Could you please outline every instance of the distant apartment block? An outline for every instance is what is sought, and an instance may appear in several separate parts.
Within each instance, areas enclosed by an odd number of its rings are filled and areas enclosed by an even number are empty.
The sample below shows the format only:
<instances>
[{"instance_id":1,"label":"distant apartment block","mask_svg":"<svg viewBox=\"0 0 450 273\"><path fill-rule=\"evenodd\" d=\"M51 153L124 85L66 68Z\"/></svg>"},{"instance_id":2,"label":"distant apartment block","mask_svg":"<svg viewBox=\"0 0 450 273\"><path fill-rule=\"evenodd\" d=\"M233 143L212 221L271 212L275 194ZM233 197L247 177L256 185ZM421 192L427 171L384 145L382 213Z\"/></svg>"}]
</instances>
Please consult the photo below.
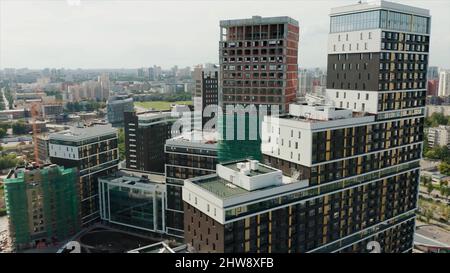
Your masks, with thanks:
<instances>
[{"instance_id":1,"label":"distant apartment block","mask_svg":"<svg viewBox=\"0 0 450 273\"><path fill-rule=\"evenodd\" d=\"M193 77L195 81L194 102L194 109L198 111L201 110L202 118L202 126L204 126L207 122L213 118L212 113L208 113L212 116L210 117L203 117L204 112L205 108L210 107L215 107L212 111L216 112L219 104L218 81L218 67L215 66L211 68L203 68L203 66L198 66L194 68Z\"/></svg>"},{"instance_id":2,"label":"distant apartment block","mask_svg":"<svg viewBox=\"0 0 450 273\"><path fill-rule=\"evenodd\" d=\"M111 97L110 97L107 102L107 114L108 122L114 125L119 125L123 124L124 120L124 113L126 112L130 112L134 111L134 105L133 98L126 95L119 95Z\"/></svg>"},{"instance_id":3,"label":"distant apartment block","mask_svg":"<svg viewBox=\"0 0 450 273\"><path fill-rule=\"evenodd\" d=\"M439 72L439 77L438 92L438 96L450 96L450 71L444 70L443 70Z\"/></svg>"},{"instance_id":4,"label":"distant apartment block","mask_svg":"<svg viewBox=\"0 0 450 273\"><path fill-rule=\"evenodd\" d=\"M83 226L88 225L99 218L98 177L106 176L117 171L119 160L117 129L113 128L108 125L96 125L98 126L80 128L76 127L72 127L71 129L55 133L49 134L49 154L51 162L68 168L71 167L77 168L79 179L78 184L80 191L80 200L81 204L80 213Z\"/></svg>"},{"instance_id":5,"label":"distant apartment block","mask_svg":"<svg viewBox=\"0 0 450 273\"><path fill-rule=\"evenodd\" d=\"M50 246L62 242L70 236L78 232L80 228L78 187L76 170L71 168L65 168L55 165L43 165L39 167L28 166L24 167L18 167L10 172L4 181L6 208L8 213L9 227L10 234L15 248L19 249Z\"/></svg>"},{"instance_id":6,"label":"distant apartment block","mask_svg":"<svg viewBox=\"0 0 450 273\"><path fill-rule=\"evenodd\" d=\"M38 148L38 157L40 162L38 163L48 163L49 159L49 139L48 134L41 134L36 137L37 146Z\"/></svg>"},{"instance_id":7,"label":"distant apartment block","mask_svg":"<svg viewBox=\"0 0 450 273\"><path fill-rule=\"evenodd\" d=\"M54 118L59 115L63 113L63 105L60 103L54 103L50 104L42 104L41 107L41 116L44 118Z\"/></svg>"},{"instance_id":8,"label":"distant apartment block","mask_svg":"<svg viewBox=\"0 0 450 273\"><path fill-rule=\"evenodd\" d=\"M449 146L450 142L450 126L449 126L439 125L441 126L430 128L428 130L428 145L430 148L435 147Z\"/></svg>"}]
</instances>

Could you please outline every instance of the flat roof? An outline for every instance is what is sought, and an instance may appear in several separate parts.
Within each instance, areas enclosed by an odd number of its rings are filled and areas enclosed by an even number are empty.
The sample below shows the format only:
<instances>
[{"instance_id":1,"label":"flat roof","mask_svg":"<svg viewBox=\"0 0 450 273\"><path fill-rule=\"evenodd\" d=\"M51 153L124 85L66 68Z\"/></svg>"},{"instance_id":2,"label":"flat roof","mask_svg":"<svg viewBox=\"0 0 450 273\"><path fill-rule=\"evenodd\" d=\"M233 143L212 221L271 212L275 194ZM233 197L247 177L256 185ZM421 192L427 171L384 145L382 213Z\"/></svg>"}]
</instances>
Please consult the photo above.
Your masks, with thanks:
<instances>
[{"instance_id":1,"label":"flat roof","mask_svg":"<svg viewBox=\"0 0 450 273\"><path fill-rule=\"evenodd\" d=\"M219 135L217 131L202 131L195 130L188 132L184 132L181 134L167 140L166 143L172 144L183 143L188 143L209 144L216 144L218 139Z\"/></svg>"},{"instance_id":2,"label":"flat roof","mask_svg":"<svg viewBox=\"0 0 450 273\"><path fill-rule=\"evenodd\" d=\"M290 17L286 16L273 17L269 17L253 16L252 18L240 19L221 20L220 22L220 26L222 27L239 26L251 25L272 24L285 24L283 23L291 24L296 26L300 26L299 25L298 21Z\"/></svg>"},{"instance_id":3,"label":"flat roof","mask_svg":"<svg viewBox=\"0 0 450 273\"><path fill-rule=\"evenodd\" d=\"M273 168L269 168L268 166L258 163L258 169L256 170L249 170L249 174L246 175L251 177L273 172L278 171L278 170ZM230 162L232 163L227 163L221 164L221 165L231 169L238 172L240 171L237 166L237 162Z\"/></svg>"},{"instance_id":4,"label":"flat roof","mask_svg":"<svg viewBox=\"0 0 450 273\"><path fill-rule=\"evenodd\" d=\"M283 183L280 185L272 185L262 188L249 191L236 185L225 179L220 177L216 174L210 174L212 175L203 176L199 179L189 179L190 182L202 188L212 194L221 199L227 199L245 195L254 194L281 187L288 185L292 185L298 183L299 186L303 188L305 186L301 183L307 181L305 180L294 181L290 178L283 175Z\"/></svg>"},{"instance_id":5,"label":"flat roof","mask_svg":"<svg viewBox=\"0 0 450 273\"><path fill-rule=\"evenodd\" d=\"M332 8L330 14L331 16L340 15L356 12L375 10L383 9L395 11L417 15L429 17L431 12L427 9L420 8L408 5L401 4L382 0L374 0L372 1L363 2L359 3Z\"/></svg>"},{"instance_id":6,"label":"flat roof","mask_svg":"<svg viewBox=\"0 0 450 273\"><path fill-rule=\"evenodd\" d=\"M77 127L72 127L68 130L66 130L59 132L53 133L49 135L49 139L63 140L70 141L78 141L111 134L116 134L118 130L110 125L94 125L96 126L79 128Z\"/></svg>"}]
</instances>

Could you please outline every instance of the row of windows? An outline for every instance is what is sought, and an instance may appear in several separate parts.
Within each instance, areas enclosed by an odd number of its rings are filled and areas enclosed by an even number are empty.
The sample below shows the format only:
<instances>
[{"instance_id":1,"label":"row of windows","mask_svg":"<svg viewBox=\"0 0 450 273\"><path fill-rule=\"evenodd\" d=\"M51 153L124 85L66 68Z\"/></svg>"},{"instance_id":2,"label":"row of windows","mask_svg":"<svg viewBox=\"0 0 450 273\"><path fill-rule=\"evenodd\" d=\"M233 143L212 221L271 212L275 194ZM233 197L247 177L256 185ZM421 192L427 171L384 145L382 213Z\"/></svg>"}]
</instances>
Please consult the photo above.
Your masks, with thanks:
<instances>
[{"instance_id":1,"label":"row of windows","mask_svg":"<svg viewBox=\"0 0 450 273\"><path fill-rule=\"evenodd\" d=\"M268 73L262 72L264 73L224 73L224 79L284 79L284 73Z\"/></svg>"},{"instance_id":2,"label":"row of windows","mask_svg":"<svg viewBox=\"0 0 450 273\"><path fill-rule=\"evenodd\" d=\"M226 42L222 43L222 47L225 48L233 48L238 47L236 48L249 47L265 47L269 46L270 47L279 46L283 46L283 40L263 40L261 41L248 41L242 42L244 41L232 42Z\"/></svg>"},{"instance_id":3,"label":"row of windows","mask_svg":"<svg viewBox=\"0 0 450 273\"><path fill-rule=\"evenodd\" d=\"M264 248L266 252L275 251L285 252L292 251L307 251L338 239L410 210L415 207L416 195L416 183L419 175L415 172L401 175L344 191L262 214L254 216L225 225L225 251L255 252ZM392 224L401 220L391 220ZM242 211L247 211L244 207Z\"/></svg>"},{"instance_id":4,"label":"row of windows","mask_svg":"<svg viewBox=\"0 0 450 273\"><path fill-rule=\"evenodd\" d=\"M354 31L368 29L375 29L379 28L392 30L429 34L429 18L415 15L407 14L399 12L383 10L378 10L376 11L370 11L334 16L331 17L330 28L330 33Z\"/></svg>"}]
</instances>

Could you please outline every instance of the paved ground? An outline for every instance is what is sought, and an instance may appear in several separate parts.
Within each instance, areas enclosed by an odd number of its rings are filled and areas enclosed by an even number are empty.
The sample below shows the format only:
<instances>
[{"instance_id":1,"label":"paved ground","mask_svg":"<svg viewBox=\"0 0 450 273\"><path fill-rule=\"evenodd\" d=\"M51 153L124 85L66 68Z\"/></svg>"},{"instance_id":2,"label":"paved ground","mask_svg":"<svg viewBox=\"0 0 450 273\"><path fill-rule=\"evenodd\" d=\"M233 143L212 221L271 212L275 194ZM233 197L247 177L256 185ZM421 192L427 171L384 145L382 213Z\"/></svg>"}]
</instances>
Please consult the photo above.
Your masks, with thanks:
<instances>
[{"instance_id":1,"label":"paved ground","mask_svg":"<svg viewBox=\"0 0 450 273\"><path fill-rule=\"evenodd\" d=\"M4 216L0 217L0 232L6 230L7 230L8 225L8 221L7 216Z\"/></svg>"},{"instance_id":2,"label":"paved ground","mask_svg":"<svg viewBox=\"0 0 450 273\"><path fill-rule=\"evenodd\" d=\"M450 232L442 228L438 227L434 225L427 225L418 221L416 227L415 242L423 244L441 246L450 247Z\"/></svg>"},{"instance_id":3,"label":"paved ground","mask_svg":"<svg viewBox=\"0 0 450 273\"><path fill-rule=\"evenodd\" d=\"M440 163L440 161L438 160L431 160L423 159L421 160L420 161L420 166L422 170L427 169L433 168L437 168Z\"/></svg>"}]
</instances>

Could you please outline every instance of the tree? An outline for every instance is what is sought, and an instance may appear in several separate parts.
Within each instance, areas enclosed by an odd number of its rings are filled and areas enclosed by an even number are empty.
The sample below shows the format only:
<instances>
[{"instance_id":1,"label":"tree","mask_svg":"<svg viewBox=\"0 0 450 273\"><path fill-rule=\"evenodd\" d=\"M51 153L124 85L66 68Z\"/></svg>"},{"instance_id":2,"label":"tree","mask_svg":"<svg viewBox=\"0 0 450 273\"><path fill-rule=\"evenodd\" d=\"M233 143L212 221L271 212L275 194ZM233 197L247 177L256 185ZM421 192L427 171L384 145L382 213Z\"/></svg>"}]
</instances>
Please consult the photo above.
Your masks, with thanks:
<instances>
[{"instance_id":1,"label":"tree","mask_svg":"<svg viewBox=\"0 0 450 273\"><path fill-rule=\"evenodd\" d=\"M0 138L2 138L6 136L7 135L7 131L5 129L1 128L0 129Z\"/></svg>"},{"instance_id":2,"label":"tree","mask_svg":"<svg viewBox=\"0 0 450 273\"><path fill-rule=\"evenodd\" d=\"M0 170L2 170L14 167L23 163L23 160L19 159L16 154L12 153L10 154L2 155L0 158Z\"/></svg>"},{"instance_id":3,"label":"tree","mask_svg":"<svg viewBox=\"0 0 450 273\"><path fill-rule=\"evenodd\" d=\"M433 217L433 211L430 209L426 209L425 211L426 223L427 221L428 225Z\"/></svg>"},{"instance_id":4,"label":"tree","mask_svg":"<svg viewBox=\"0 0 450 273\"><path fill-rule=\"evenodd\" d=\"M432 115L425 120L425 126L428 127L436 127L440 125L448 125L448 118L441 113L433 113Z\"/></svg>"},{"instance_id":5,"label":"tree","mask_svg":"<svg viewBox=\"0 0 450 273\"><path fill-rule=\"evenodd\" d=\"M448 175L450 175L450 164L449 164L446 162L442 162L439 166L438 168L441 174Z\"/></svg>"},{"instance_id":6,"label":"tree","mask_svg":"<svg viewBox=\"0 0 450 273\"><path fill-rule=\"evenodd\" d=\"M432 194L430 193L432 192L434 188L432 182L428 182L430 183L427 183L427 190L428 194Z\"/></svg>"},{"instance_id":7,"label":"tree","mask_svg":"<svg viewBox=\"0 0 450 273\"><path fill-rule=\"evenodd\" d=\"M13 134L19 135L21 134L25 134L29 133L29 128L24 121L18 121L12 125Z\"/></svg>"}]
</instances>

